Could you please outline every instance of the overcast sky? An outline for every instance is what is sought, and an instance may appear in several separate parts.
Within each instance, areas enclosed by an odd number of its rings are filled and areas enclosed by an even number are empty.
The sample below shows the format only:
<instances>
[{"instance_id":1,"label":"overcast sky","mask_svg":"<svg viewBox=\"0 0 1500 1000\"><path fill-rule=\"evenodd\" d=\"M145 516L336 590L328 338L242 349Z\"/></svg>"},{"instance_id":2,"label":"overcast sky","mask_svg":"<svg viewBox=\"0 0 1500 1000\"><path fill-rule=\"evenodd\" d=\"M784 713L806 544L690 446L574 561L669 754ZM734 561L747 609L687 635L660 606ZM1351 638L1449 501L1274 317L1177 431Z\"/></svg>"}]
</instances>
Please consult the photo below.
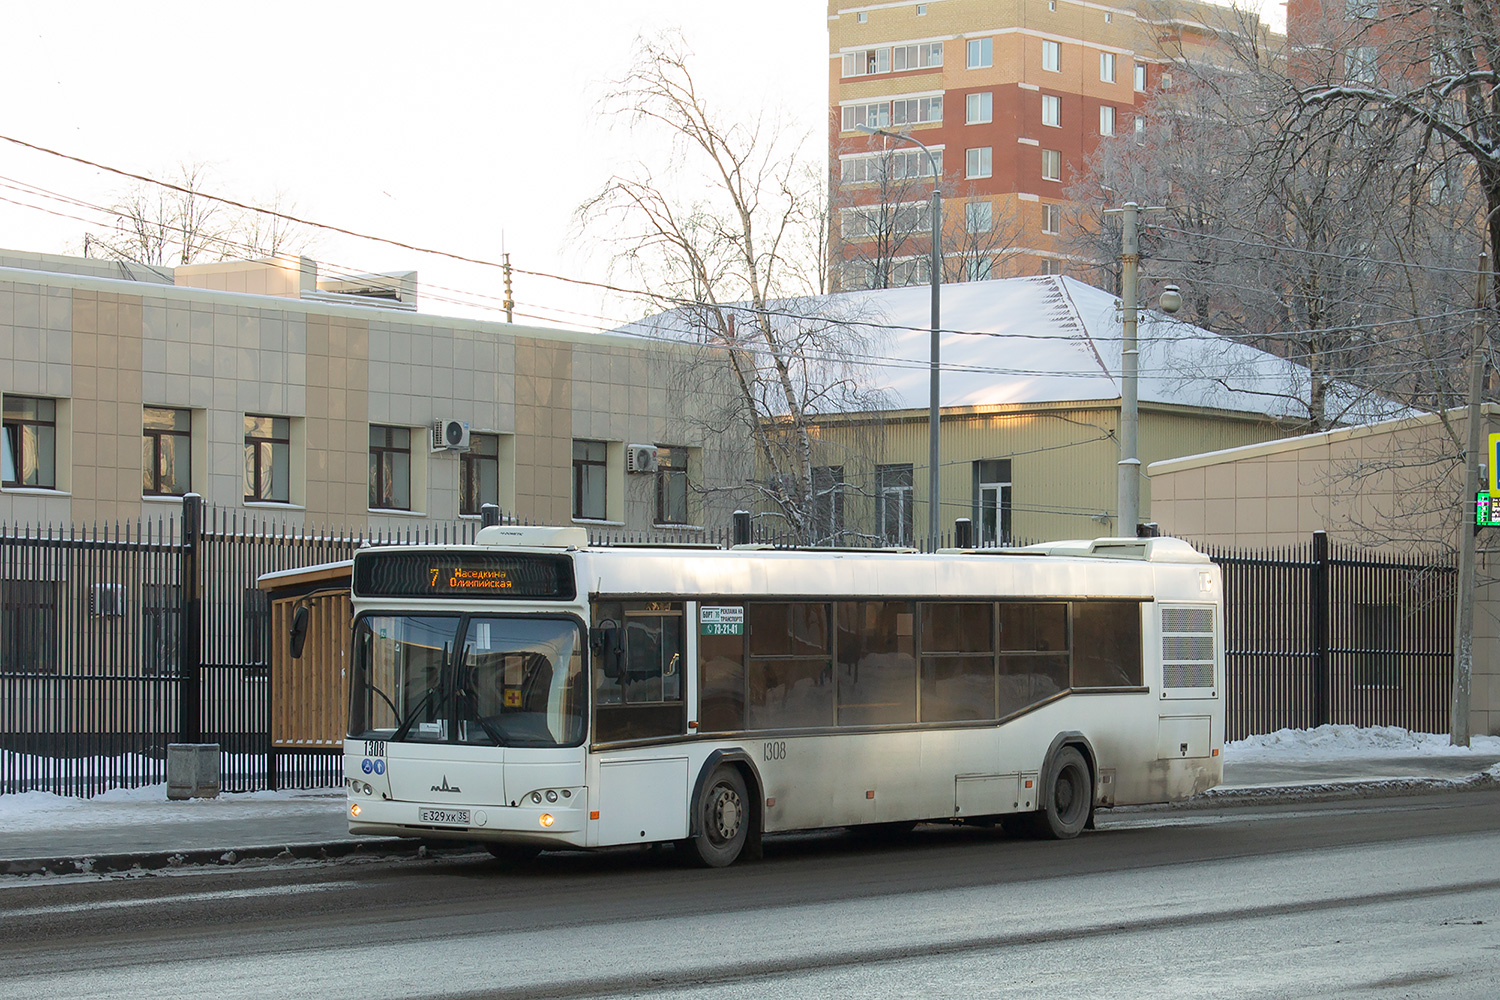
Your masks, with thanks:
<instances>
[{"instance_id":1,"label":"overcast sky","mask_svg":"<svg viewBox=\"0 0 1500 1000\"><path fill-rule=\"evenodd\" d=\"M826 6L813 0L761 0L749 6L701 0L578 0L566 5L505 0L412 3L63 2L7 5L0 41L0 134L141 174L167 176L181 163L202 162L211 167L214 193L264 205L280 190L296 202L297 215L360 232L482 259L499 260L503 245L517 268L597 281L605 276L606 257L568 240L570 214L616 170L657 151L636 147L596 111L604 86L627 69L636 35L675 27L686 33L709 98L735 114L779 107L812 134L808 149L819 156L826 91ZM85 223L53 213L99 219L100 213L16 189L17 182L96 205L108 205L130 182L0 140L0 236L0 247L48 252L79 252ZM443 297L502 296L499 273L345 237L324 236L312 255L336 269L419 271L431 312L457 311ZM633 318L588 288L521 277L514 288L519 311L556 323L595 329Z\"/></svg>"},{"instance_id":2,"label":"overcast sky","mask_svg":"<svg viewBox=\"0 0 1500 1000\"><path fill-rule=\"evenodd\" d=\"M333 3L77 2L7 3L0 41L0 134L133 172L165 178L186 162L208 165L213 193L260 205L283 193L302 217L413 245L496 262L507 249L516 268L587 280L605 279L608 255L569 239L570 213L616 170L663 152L636 144L597 112L607 82L625 73L636 36L680 27L696 54L697 78L711 101L732 115L778 110L809 135L808 152L823 156L827 42L826 5L819 0L767 0L735 5L706 0L578 0L566 5L505 0ZM0 247L47 252L80 252L86 224L71 215L96 221L130 182L0 140ZM311 253L330 271L419 270L426 311L472 313L474 305L503 295L499 272L348 237L324 235ZM581 285L525 278L516 281L517 319L598 330L634 318L635 308Z\"/></svg>"}]
</instances>

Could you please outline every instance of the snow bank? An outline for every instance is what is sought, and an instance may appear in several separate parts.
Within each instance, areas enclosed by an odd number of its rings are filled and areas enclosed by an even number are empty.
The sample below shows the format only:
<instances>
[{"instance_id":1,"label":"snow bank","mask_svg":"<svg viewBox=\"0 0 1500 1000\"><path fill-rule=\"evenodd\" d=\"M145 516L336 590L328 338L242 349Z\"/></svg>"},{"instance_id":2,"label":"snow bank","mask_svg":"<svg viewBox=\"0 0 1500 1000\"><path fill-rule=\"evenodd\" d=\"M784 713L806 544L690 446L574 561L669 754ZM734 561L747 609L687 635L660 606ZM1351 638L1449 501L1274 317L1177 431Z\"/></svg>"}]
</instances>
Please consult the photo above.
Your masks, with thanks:
<instances>
[{"instance_id":1,"label":"snow bank","mask_svg":"<svg viewBox=\"0 0 1500 1000\"><path fill-rule=\"evenodd\" d=\"M1434 756L1449 757L1500 754L1500 736L1474 736L1468 748L1452 746L1447 734L1416 733L1397 727L1362 728L1346 725L1325 725L1309 730L1283 730L1226 743L1224 750L1226 761L1260 763L1326 761Z\"/></svg>"}]
</instances>

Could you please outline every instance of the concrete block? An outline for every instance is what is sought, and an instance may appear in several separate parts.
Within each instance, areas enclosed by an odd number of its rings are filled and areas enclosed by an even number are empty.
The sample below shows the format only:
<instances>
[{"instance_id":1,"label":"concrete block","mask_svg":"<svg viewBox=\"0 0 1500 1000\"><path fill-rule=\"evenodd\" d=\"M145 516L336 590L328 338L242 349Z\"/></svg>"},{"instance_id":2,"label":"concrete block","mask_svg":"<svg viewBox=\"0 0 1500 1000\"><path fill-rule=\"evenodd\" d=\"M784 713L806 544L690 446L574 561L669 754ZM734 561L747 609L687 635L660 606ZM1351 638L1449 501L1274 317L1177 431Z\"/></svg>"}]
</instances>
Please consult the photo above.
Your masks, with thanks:
<instances>
[{"instance_id":1,"label":"concrete block","mask_svg":"<svg viewBox=\"0 0 1500 1000\"><path fill-rule=\"evenodd\" d=\"M168 800L184 800L197 797L206 798L217 797L221 791L220 748L218 744L169 744L167 760Z\"/></svg>"}]
</instances>

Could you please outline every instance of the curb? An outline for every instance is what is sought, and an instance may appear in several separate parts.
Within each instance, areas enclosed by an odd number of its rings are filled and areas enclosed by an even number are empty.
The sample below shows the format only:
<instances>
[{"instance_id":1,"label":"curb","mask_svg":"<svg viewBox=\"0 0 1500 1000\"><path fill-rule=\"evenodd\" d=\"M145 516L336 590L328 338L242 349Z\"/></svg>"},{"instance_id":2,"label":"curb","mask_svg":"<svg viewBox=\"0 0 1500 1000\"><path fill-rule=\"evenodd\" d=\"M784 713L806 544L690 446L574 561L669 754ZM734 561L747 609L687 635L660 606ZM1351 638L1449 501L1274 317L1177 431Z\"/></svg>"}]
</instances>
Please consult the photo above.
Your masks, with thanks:
<instances>
[{"instance_id":1,"label":"curb","mask_svg":"<svg viewBox=\"0 0 1500 1000\"><path fill-rule=\"evenodd\" d=\"M1293 803L1389 798L1419 794L1436 794L1448 792L1500 790L1500 778L1487 770L1456 778L1408 777L1375 779L1352 779L1282 785L1247 786L1214 788L1181 802L1167 804L1125 807L1135 811L1201 810L1248 805L1262 805L1282 802Z\"/></svg>"},{"instance_id":2,"label":"curb","mask_svg":"<svg viewBox=\"0 0 1500 1000\"><path fill-rule=\"evenodd\" d=\"M299 860L325 860L363 854L373 857L407 855L424 856L431 847L420 841L397 838L384 838L376 840L347 840L273 846L197 849L0 860L0 875L48 875L127 872L134 870L144 871L189 866L231 866L250 859Z\"/></svg>"}]
</instances>

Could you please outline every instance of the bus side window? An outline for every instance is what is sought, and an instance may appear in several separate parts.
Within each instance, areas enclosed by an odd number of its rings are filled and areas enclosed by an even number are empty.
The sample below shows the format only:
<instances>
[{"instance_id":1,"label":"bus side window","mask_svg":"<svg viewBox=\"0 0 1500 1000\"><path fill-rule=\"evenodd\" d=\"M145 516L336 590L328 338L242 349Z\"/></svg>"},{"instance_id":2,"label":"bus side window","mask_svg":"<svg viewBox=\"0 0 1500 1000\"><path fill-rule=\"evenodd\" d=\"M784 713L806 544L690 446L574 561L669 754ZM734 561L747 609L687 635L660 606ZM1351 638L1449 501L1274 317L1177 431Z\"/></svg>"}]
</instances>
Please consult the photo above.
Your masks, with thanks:
<instances>
[{"instance_id":1,"label":"bus side window","mask_svg":"<svg viewBox=\"0 0 1500 1000\"><path fill-rule=\"evenodd\" d=\"M596 657L594 671L596 715L594 741L607 742L684 734L687 719L682 699L683 614L681 605L599 604L595 610L595 621L611 615L624 626L619 670L607 670L603 657Z\"/></svg>"}]
</instances>

